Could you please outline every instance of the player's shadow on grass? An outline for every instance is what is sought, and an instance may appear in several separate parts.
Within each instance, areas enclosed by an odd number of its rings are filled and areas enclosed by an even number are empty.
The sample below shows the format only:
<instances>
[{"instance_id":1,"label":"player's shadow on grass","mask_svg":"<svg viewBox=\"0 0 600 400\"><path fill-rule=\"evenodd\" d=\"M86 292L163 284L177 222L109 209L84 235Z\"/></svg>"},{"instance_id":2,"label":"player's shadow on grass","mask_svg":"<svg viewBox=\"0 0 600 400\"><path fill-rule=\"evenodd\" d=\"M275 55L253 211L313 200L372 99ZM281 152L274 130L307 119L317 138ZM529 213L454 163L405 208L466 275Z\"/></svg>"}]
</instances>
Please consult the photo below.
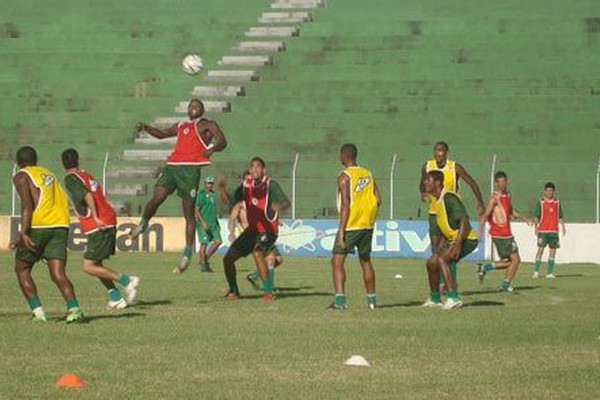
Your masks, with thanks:
<instances>
[{"instance_id":1,"label":"player's shadow on grass","mask_svg":"<svg viewBox=\"0 0 600 400\"><path fill-rule=\"evenodd\" d=\"M85 324L98 320L109 319L124 319L141 317L145 317L146 315L145 313L133 312L117 314L105 314L99 315L85 316L83 320L79 323Z\"/></svg>"},{"instance_id":2,"label":"player's shadow on grass","mask_svg":"<svg viewBox=\"0 0 600 400\"><path fill-rule=\"evenodd\" d=\"M559 275L558 274L557 279L568 278L577 278L584 277L584 275L582 274L569 274L567 275Z\"/></svg>"},{"instance_id":3,"label":"player's shadow on grass","mask_svg":"<svg viewBox=\"0 0 600 400\"><path fill-rule=\"evenodd\" d=\"M384 304L377 305L377 308L387 308L406 307L417 307L422 305L422 302L418 301L411 301L404 303Z\"/></svg>"},{"instance_id":4,"label":"player's shadow on grass","mask_svg":"<svg viewBox=\"0 0 600 400\"><path fill-rule=\"evenodd\" d=\"M327 296L332 296L332 293L322 292L289 292L281 291L281 288L280 291L276 296L276 299L294 298L305 297L322 296L320 297Z\"/></svg>"},{"instance_id":5,"label":"player's shadow on grass","mask_svg":"<svg viewBox=\"0 0 600 400\"><path fill-rule=\"evenodd\" d=\"M497 301L487 301L483 300L481 301L477 301L465 304L463 307L472 307L491 306L503 306L506 304L505 303Z\"/></svg>"},{"instance_id":6,"label":"player's shadow on grass","mask_svg":"<svg viewBox=\"0 0 600 400\"><path fill-rule=\"evenodd\" d=\"M280 292L295 292L303 290L309 290L314 288L314 286L300 286L298 287L277 287L277 290Z\"/></svg>"},{"instance_id":7,"label":"player's shadow on grass","mask_svg":"<svg viewBox=\"0 0 600 400\"><path fill-rule=\"evenodd\" d=\"M129 308L147 309L156 306L168 305L172 304L172 301L168 300L157 300L153 301L138 301L128 307Z\"/></svg>"},{"instance_id":8,"label":"player's shadow on grass","mask_svg":"<svg viewBox=\"0 0 600 400\"><path fill-rule=\"evenodd\" d=\"M491 294L502 293L504 292L500 289L489 289L491 290L486 290L468 291L460 292L460 294L464 296L468 296L482 294ZM541 287L539 286L520 286L516 288L514 293L510 294L511 295L517 294L522 291L538 289Z\"/></svg>"}]
</instances>

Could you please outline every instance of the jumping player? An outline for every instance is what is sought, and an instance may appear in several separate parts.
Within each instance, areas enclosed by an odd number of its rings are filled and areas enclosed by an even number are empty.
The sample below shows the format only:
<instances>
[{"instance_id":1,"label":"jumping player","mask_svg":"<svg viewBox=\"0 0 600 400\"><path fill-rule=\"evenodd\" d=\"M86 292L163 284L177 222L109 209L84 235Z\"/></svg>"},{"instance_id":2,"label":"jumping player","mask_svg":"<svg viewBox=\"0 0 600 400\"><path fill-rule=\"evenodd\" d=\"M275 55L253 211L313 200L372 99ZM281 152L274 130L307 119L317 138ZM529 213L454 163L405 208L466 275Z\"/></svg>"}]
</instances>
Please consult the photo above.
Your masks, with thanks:
<instances>
[{"instance_id":1,"label":"jumping player","mask_svg":"<svg viewBox=\"0 0 600 400\"><path fill-rule=\"evenodd\" d=\"M83 313L80 308L72 284L66 274L67 246L70 222L68 197L58 182L54 173L37 165L37 153L31 146L20 147L16 154L16 160L19 170L12 179L21 202L21 228L19 237L11 242L10 247L16 248L15 269L19 284L33 314L32 321L47 321L46 316L37 293L37 288L31 274L34 264L42 259L46 260L51 278L60 291L67 305L66 323L71 323L83 320Z\"/></svg>"},{"instance_id":2,"label":"jumping player","mask_svg":"<svg viewBox=\"0 0 600 400\"><path fill-rule=\"evenodd\" d=\"M204 180L204 188L198 194L196 200L195 213L197 220L197 232L200 244L198 253L200 262L199 267L201 272L214 272L210 267L209 260L212 255L218 250L222 243L217 209L218 205L218 197L214 190L214 178L210 176ZM177 266L173 272L183 272Z\"/></svg>"},{"instance_id":3,"label":"jumping player","mask_svg":"<svg viewBox=\"0 0 600 400\"><path fill-rule=\"evenodd\" d=\"M181 122L166 129L158 129L141 122L136 125L137 132L144 131L158 139L177 137L176 145L167 160L167 164L157 180L152 198L146 205L140 222L130 233L132 239L136 238L147 229L149 221L155 214L159 206L176 190L182 201L182 207L186 225L185 233L186 243L178 268L183 271L191 262L195 232L195 226L194 203L197 193L200 177L201 167L211 164L210 158L213 153L224 150L227 145L226 139L218 124L204 117L204 105L199 99L193 99L189 102L188 109L189 121Z\"/></svg>"},{"instance_id":4,"label":"jumping player","mask_svg":"<svg viewBox=\"0 0 600 400\"><path fill-rule=\"evenodd\" d=\"M79 155L75 149L67 149L62 154L62 163L67 173L64 179L66 188L83 230L87 237L87 245L83 257L83 270L88 274L98 278L108 291L109 300L107 305L107 309L122 309L135 300L140 281L138 277L118 273L103 265L104 260L108 260L115 253L116 239L116 213L105 197L101 185L91 173L79 168ZM115 281L123 286L126 296L125 300L116 286Z\"/></svg>"},{"instance_id":5,"label":"jumping player","mask_svg":"<svg viewBox=\"0 0 600 400\"><path fill-rule=\"evenodd\" d=\"M266 176L265 163L260 157L253 157L250 162L249 170L250 174L236 190L233 196L234 205L243 201L246 210L248 226L244 230L240 236L235 239L223 259L225 273L229 288L227 296L231 301L239 298L239 292L237 284L235 261L252 253L261 280L264 292L263 299L266 303L274 301L272 275L270 275L267 263L267 255L272 251L277 238L279 226L278 213L289 207L290 203L278 183Z\"/></svg>"},{"instance_id":6,"label":"jumping player","mask_svg":"<svg viewBox=\"0 0 600 400\"><path fill-rule=\"evenodd\" d=\"M367 169L357 165L358 150L354 144L343 144L340 150L340 160L345 169L338 175L337 182L338 190L339 224L332 253L332 271L335 294L334 300L329 307L342 310L346 308L345 286L346 276L344 265L348 253L354 253L355 247L358 251L359 262L362 268L367 297L367 307L373 310L376 306L376 299L375 274L371 260L371 245L377 210L381 202L380 193L371 172Z\"/></svg>"},{"instance_id":7,"label":"jumping player","mask_svg":"<svg viewBox=\"0 0 600 400\"><path fill-rule=\"evenodd\" d=\"M513 292L514 288L512 282L517 272L521 260L520 257L517 244L512 233L510 223L511 217L518 218L531 224L531 219L515 210L512 205L512 199L507 187L508 184L506 172L500 171L494 175L494 191L490 197L484 215L490 225L489 232L490 236L500 258L499 262L487 262L480 264L477 272L481 283L488 272L494 270L506 269L506 273L501 286L502 291L507 292Z\"/></svg>"},{"instance_id":8,"label":"jumping player","mask_svg":"<svg viewBox=\"0 0 600 400\"><path fill-rule=\"evenodd\" d=\"M564 237L566 230L563 215L563 210L559 199L555 198L555 185L551 182L547 182L544 187L544 195L538 203L535 210L534 215L535 233L538 239L538 247L535 260L535 269L532 277L535 279L539 277L539 272L545 247L548 246L549 250L548 264L546 278L554 279L556 277L554 273L556 251L560 247L559 234L559 223Z\"/></svg>"},{"instance_id":9,"label":"jumping player","mask_svg":"<svg viewBox=\"0 0 600 400\"><path fill-rule=\"evenodd\" d=\"M429 171L424 182L424 188L435 200L432 207L436 217L436 223L443 237L443 245L437 249L436 253L432 255L426 264L428 273L430 290L430 299L422 306L429 307L441 307L446 310L450 310L462 307L463 303L458 294L456 277L452 272L450 266L454 264L475 250L478 244L477 234L471 227L469 217L463 204L458 195L444 187L444 174L440 171ZM440 292L438 291L440 274L443 274L448 286L448 300L442 305Z\"/></svg>"}]
</instances>

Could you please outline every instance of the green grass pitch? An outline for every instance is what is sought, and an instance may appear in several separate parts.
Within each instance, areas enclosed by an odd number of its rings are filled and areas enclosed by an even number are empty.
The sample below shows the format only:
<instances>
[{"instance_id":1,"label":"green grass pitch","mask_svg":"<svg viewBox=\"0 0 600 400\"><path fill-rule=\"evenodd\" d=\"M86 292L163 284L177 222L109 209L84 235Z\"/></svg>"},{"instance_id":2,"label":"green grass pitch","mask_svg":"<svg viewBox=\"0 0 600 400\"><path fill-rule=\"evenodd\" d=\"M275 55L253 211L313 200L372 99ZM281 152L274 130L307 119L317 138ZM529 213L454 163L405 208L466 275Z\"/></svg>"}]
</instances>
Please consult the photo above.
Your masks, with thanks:
<instances>
[{"instance_id":1,"label":"green grass pitch","mask_svg":"<svg viewBox=\"0 0 600 400\"><path fill-rule=\"evenodd\" d=\"M419 308L428 293L422 260L375 259L380 308L367 311L357 260L349 260L347 289L350 308L344 312L323 310L331 298L331 277L328 259L289 258L277 272L276 283L282 290L274 305L265 305L243 278L250 268L250 260L244 260L238 269L242 294L249 297L231 303L222 297L226 287L219 256L214 259L215 274L200 274L194 267L181 277L170 274L178 254L119 254L108 265L143 277L138 304L120 312L106 311L106 294L100 283L80 272L81 254L71 254L69 270L88 322L69 326L60 321L65 306L42 263L36 266L35 274L43 304L52 320L46 324L33 324L12 272L13 254L0 252L2 267L0 274L0 398L131 399L267 399L312 398L316 399L549 398L594 399L600 395L600 267L588 265L557 266L558 280L530 279L531 265L524 264L516 280L517 295L498 293L501 274L493 272L481 286L476 279L472 262L459 265L460 288L467 307L454 312ZM82 389L58 389L53 386L59 375L70 372L81 375L88 385ZM353 354L360 354L372 363L372 368L348 367L342 363ZM404 279L394 279L395 273L402 273Z\"/></svg>"}]
</instances>

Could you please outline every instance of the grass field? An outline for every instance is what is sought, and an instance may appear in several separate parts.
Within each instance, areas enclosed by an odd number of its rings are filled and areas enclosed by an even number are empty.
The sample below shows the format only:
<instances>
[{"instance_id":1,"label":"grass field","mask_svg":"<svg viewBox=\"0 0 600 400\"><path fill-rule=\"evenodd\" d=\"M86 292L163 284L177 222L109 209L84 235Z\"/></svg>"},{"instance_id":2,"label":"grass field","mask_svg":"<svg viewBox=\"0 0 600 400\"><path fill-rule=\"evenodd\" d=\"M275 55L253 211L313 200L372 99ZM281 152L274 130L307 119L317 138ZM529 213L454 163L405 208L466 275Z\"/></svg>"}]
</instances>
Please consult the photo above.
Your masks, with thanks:
<instances>
[{"instance_id":1,"label":"grass field","mask_svg":"<svg viewBox=\"0 0 600 400\"><path fill-rule=\"evenodd\" d=\"M380 309L368 311L364 306L364 294L356 260L350 260L348 289L350 309L344 312L323 310L330 300L331 284L328 259L288 259L275 278L282 291L275 305L265 305L243 280L243 273L249 270L249 259L240 266L240 287L249 298L230 303L221 297L226 284L220 266L214 274L201 274L192 269L182 276L173 276L170 271L177 254L118 255L110 265L143 277L138 304L121 312L105 311L105 293L100 284L80 271L81 254L71 254L69 270L87 319L86 323L68 326L58 320L65 308L57 290L52 286L43 265L38 266L35 274L46 311L53 319L47 324L33 324L12 272L12 254L1 252L0 292L3 298L0 307L0 399L42 398L47 399L185 399L216 398L226 399L313 398L323 399L480 398L598 398L600 394L600 267L589 265L558 266L559 280L529 279L531 265L525 265L515 282L519 293L512 295L498 293L499 273L479 286L469 262L461 266L459 278L466 307L456 311L429 310L418 307L428 294L422 260L376 260ZM84 389L56 389L53 384L60 374L71 372L81 374L88 384ZM353 354L364 355L372 364L372 368L347 367L342 363ZM404 275L404 279L393 279L398 271Z\"/></svg>"}]
</instances>

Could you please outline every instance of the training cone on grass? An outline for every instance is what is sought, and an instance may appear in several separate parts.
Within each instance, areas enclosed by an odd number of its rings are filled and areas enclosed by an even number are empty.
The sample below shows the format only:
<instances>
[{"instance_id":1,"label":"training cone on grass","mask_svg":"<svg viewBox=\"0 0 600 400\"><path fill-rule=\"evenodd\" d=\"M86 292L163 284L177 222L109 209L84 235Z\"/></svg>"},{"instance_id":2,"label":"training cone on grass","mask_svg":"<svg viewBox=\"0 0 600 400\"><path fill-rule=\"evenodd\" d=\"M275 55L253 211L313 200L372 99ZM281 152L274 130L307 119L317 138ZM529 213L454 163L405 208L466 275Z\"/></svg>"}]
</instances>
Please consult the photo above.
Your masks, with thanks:
<instances>
[{"instance_id":1,"label":"training cone on grass","mask_svg":"<svg viewBox=\"0 0 600 400\"><path fill-rule=\"evenodd\" d=\"M81 388L85 387L85 382L81 377L76 374L70 373L62 375L56 382L56 387L73 388Z\"/></svg>"},{"instance_id":2,"label":"training cone on grass","mask_svg":"<svg viewBox=\"0 0 600 400\"><path fill-rule=\"evenodd\" d=\"M346 360L345 364L349 366L372 367L371 366L370 364L363 356L359 355L353 355L347 360Z\"/></svg>"}]
</instances>

